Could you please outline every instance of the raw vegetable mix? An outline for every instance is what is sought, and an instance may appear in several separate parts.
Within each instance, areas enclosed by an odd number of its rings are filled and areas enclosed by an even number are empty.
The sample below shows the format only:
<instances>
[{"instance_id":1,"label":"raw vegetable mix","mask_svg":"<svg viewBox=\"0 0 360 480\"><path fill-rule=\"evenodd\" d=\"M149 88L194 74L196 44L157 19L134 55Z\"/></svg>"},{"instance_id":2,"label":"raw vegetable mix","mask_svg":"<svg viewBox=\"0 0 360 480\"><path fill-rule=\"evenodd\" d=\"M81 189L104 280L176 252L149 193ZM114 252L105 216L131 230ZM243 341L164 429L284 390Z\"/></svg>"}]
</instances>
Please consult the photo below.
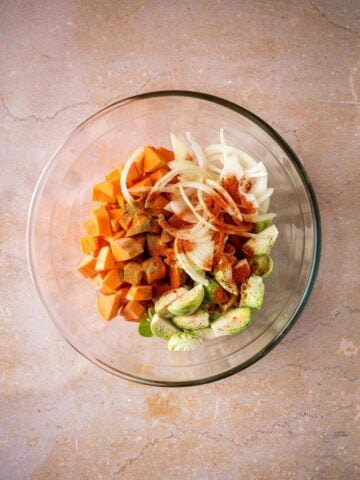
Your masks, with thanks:
<instances>
[{"instance_id":1,"label":"raw vegetable mix","mask_svg":"<svg viewBox=\"0 0 360 480\"><path fill-rule=\"evenodd\" d=\"M274 266L270 253L279 232L272 221L276 214L268 212L272 188L268 188L268 175L264 164L238 148L227 145L221 128L220 143L208 145L204 150L188 132L183 138L171 134L172 151L162 147L145 146L137 148L124 163L105 176L104 180L93 187L92 199L100 203L83 224L86 233L80 240L80 246L85 256L77 269L97 290L97 309L104 320L111 320L119 315L126 321L138 322L138 333L145 337L157 337L167 340L169 351L187 351L198 347L202 342L224 335L239 334L250 325L253 311L261 309L265 290L263 279L269 276Z\"/></svg>"}]
</instances>

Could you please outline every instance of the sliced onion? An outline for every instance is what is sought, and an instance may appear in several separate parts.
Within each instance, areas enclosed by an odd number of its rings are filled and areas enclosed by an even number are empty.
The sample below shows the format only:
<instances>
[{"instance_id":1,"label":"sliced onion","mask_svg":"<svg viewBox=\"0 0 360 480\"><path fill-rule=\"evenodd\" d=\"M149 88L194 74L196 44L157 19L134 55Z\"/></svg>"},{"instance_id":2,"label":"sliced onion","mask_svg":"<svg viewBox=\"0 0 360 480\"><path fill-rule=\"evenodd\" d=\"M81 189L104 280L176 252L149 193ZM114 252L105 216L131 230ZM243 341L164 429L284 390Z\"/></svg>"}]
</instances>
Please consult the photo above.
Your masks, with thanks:
<instances>
[{"instance_id":1,"label":"sliced onion","mask_svg":"<svg viewBox=\"0 0 360 480\"><path fill-rule=\"evenodd\" d=\"M268 188L266 191L259 196L258 195L257 200L258 204L261 204L266 200L273 194L274 190L273 188Z\"/></svg>"},{"instance_id":2,"label":"sliced onion","mask_svg":"<svg viewBox=\"0 0 360 480\"><path fill-rule=\"evenodd\" d=\"M190 200L186 194L182 186L180 184L179 189L180 193L184 201L188 207L194 215L198 220L200 224L204 224L205 225L210 229L216 231L216 228L211 224L203 217L196 211Z\"/></svg>"},{"instance_id":3,"label":"sliced onion","mask_svg":"<svg viewBox=\"0 0 360 480\"><path fill-rule=\"evenodd\" d=\"M174 248L176 257L180 265L187 274L195 281L205 286L209 285L209 281L203 276L205 272L199 271L199 269L191 262L187 256L183 251L181 243L177 238L174 243Z\"/></svg>"},{"instance_id":4,"label":"sliced onion","mask_svg":"<svg viewBox=\"0 0 360 480\"><path fill-rule=\"evenodd\" d=\"M214 251L214 243L211 238L208 234L205 238L200 241L192 242L193 248L191 251L187 252L187 255L194 265L206 271L211 271L213 255Z\"/></svg>"},{"instance_id":5,"label":"sliced onion","mask_svg":"<svg viewBox=\"0 0 360 480\"><path fill-rule=\"evenodd\" d=\"M128 188L127 187L127 177L130 169L133 163L144 151L144 147L139 147L133 152L125 163L120 177L120 184L121 192L126 202L131 203L132 203L134 199L133 198L129 192Z\"/></svg>"},{"instance_id":6,"label":"sliced onion","mask_svg":"<svg viewBox=\"0 0 360 480\"><path fill-rule=\"evenodd\" d=\"M158 221L161 227L165 230L171 235L176 238L187 240L194 240L200 238L205 235L208 231L208 227L203 225L199 223L193 227L189 228L178 229L168 224L162 215L160 215Z\"/></svg>"},{"instance_id":7,"label":"sliced onion","mask_svg":"<svg viewBox=\"0 0 360 480\"><path fill-rule=\"evenodd\" d=\"M170 135L172 147L174 154L175 160L186 160L186 159L188 152L188 147L184 141L183 141L178 137L172 133Z\"/></svg>"},{"instance_id":8,"label":"sliced onion","mask_svg":"<svg viewBox=\"0 0 360 480\"><path fill-rule=\"evenodd\" d=\"M270 203L270 197L269 197L259 205L259 212L264 213L266 213L268 211Z\"/></svg>"},{"instance_id":9,"label":"sliced onion","mask_svg":"<svg viewBox=\"0 0 360 480\"><path fill-rule=\"evenodd\" d=\"M243 214L243 217L245 221L255 223L264 221L271 220L276 217L276 214L274 213L267 213L263 214Z\"/></svg>"},{"instance_id":10,"label":"sliced onion","mask_svg":"<svg viewBox=\"0 0 360 480\"><path fill-rule=\"evenodd\" d=\"M206 165L206 163L205 155L202 149L198 143L194 141L190 133L191 132L186 132L186 137L190 144L190 146L194 154L199 166L204 169Z\"/></svg>"},{"instance_id":11,"label":"sliced onion","mask_svg":"<svg viewBox=\"0 0 360 480\"><path fill-rule=\"evenodd\" d=\"M232 198L226 190L218 183L208 179L206 182L208 185L212 187L219 192L222 197L228 202L228 209L230 214L236 219L240 221L242 221L242 216L236 204Z\"/></svg>"}]
</instances>

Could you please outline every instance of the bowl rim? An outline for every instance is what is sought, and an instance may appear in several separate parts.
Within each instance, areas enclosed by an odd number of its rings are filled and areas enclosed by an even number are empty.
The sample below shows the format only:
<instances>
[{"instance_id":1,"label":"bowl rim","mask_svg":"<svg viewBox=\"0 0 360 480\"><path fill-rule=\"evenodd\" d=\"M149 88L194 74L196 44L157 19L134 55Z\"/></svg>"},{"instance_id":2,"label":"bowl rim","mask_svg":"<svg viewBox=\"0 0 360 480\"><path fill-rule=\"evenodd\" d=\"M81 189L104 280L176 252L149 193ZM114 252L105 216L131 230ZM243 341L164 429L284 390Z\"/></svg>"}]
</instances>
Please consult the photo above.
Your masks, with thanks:
<instances>
[{"instance_id":1,"label":"bowl rim","mask_svg":"<svg viewBox=\"0 0 360 480\"><path fill-rule=\"evenodd\" d=\"M315 283L320 263L322 238L321 231L321 221L320 212L315 192L308 174L296 153L275 129L261 118L247 109L233 102L211 94L188 90L158 90L134 95L116 101L102 108L87 118L74 129L70 133L51 157L43 169L36 183L30 202L27 219L26 240L26 254L30 277L43 307L52 321L65 339L75 350L92 363L118 377L141 384L162 387L180 387L201 385L217 381L232 375L252 365L270 352L285 336L295 324L309 299ZM185 381L163 381L151 380L126 373L106 364L99 359L86 354L79 350L67 337L62 329L53 318L42 295L33 260L32 246L33 214L40 197L45 180L60 151L89 121L115 107L121 107L132 101L144 100L150 98L172 96L194 98L217 104L238 113L253 122L270 136L288 156L298 173L307 192L311 207L314 229L314 250L308 279L301 298L293 314L282 329L266 346L244 362L236 366L214 375L210 375L201 379Z\"/></svg>"}]
</instances>

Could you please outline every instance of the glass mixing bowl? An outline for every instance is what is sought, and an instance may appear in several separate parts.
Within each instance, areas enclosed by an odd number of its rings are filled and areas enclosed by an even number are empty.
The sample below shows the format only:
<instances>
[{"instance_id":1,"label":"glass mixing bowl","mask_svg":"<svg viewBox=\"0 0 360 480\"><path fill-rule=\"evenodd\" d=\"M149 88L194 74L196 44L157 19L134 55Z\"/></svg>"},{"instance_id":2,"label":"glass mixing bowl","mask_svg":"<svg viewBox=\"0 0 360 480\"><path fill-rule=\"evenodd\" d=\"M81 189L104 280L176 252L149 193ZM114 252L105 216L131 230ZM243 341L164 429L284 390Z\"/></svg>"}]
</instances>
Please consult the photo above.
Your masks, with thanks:
<instances>
[{"instance_id":1,"label":"glass mixing bowl","mask_svg":"<svg viewBox=\"0 0 360 480\"><path fill-rule=\"evenodd\" d=\"M67 341L78 351L98 366L123 378L147 384L166 386L182 386L209 382L227 376L248 366L268 352L284 335L294 323L309 297L316 276L320 252L320 224L318 208L311 184L298 158L284 140L266 123L242 107L216 97L188 91L167 91L142 94L116 103L102 110L77 127L45 168L37 184L30 207L27 239L29 267L36 289L48 313ZM82 256L79 246L79 237L83 234L82 221L86 219L94 205L91 200L92 185L99 182L104 175L126 159L131 151L140 145L149 144L169 146L169 133L191 132L200 144L218 143L220 126L224 128L228 144L238 146L266 165L269 175L269 185L276 188L271 201L271 211L278 213L275 222L279 230L279 237L272 252L274 263L273 273L266 281L265 301L261 311L253 315L253 323L246 331L236 336L219 338L203 344L199 349L188 352L169 352L164 340L140 337L137 332L137 324L125 321L119 317L110 322L103 321L96 312L94 288L77 273L76 268Z\"/></svg>"}]
</instances>

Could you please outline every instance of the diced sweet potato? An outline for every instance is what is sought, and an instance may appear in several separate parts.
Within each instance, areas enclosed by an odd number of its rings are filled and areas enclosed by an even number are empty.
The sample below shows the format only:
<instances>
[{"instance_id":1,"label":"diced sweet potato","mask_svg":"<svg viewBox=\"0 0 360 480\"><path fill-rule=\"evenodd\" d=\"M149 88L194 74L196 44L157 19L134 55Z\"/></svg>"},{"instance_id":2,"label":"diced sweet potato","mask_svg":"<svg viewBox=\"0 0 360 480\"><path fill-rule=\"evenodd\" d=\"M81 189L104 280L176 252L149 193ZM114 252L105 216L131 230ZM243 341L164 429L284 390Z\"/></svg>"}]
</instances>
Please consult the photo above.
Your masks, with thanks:
<instances>
[{"instance_id":1,"label":"diced sweet potato","mask_svg":"<svg viewBox=\"0 0 360 480\"><path fill-rule=\"evenodd\" d=\"M128 260L133 258L141 254L144 250L144 249L139 242L132 238L121 238L111 242L110 245L111 249L114 259L118 262Z\"/></svg>"},{"instance_id":2,"label":"diced sweet potato","mask_svg":"<svg viewBox=\"0 0 360 480\"><path fill-rule=\"evenodd\" d=\"M174 160L174 152L163 147L158 147L157 149L159 153L162 157L163 158L168 162Z\"/></svg>"},{"instance_id":3,"label":"diced sweet potato","mask_svg":"<svg viewBox=\"0 0 360 480\"><path fill-rule=\"evenodd\" d=\"M110 209L109 214L110 220L117 220L117 221L125 214L124 209L120 208L116 208L111 210Z\"/></svg>"},{"instance_id":4,"label":"diced sweet potato","mask_svg":"<svg viewBox=\"0 0 360 480\"><path fill-rule=\"evenodd\" d=\"M103 280L103 285L107 287L110 290L114 291L120 286L124 283L122 270L116 269L118 268L114 268L110 270L109 270L105 276Z\"/></svg>"},{"instance_id":5,"label":"diced sweet potato","mask_svg":"<svg viewBox=\"0 0 360 480\"><path fill-rule=\"evenodd\" d=\"M151 187L152 185L151 179L148 177L146 177L141 180L133 184L131 188L146 187ZM144 195L144 192L140 191L139 192L133 191L131 191L131 194L136 197L140 197Z\"/></svg>"},{"instance_id":6,"label":"diced sweet potato","mask_svg":"<svg viewBox=\"0 0 360 480\"><path fill-rule=\"evenodd\" d=\"M94 222L95 226L96 233L97 235L106 236L111 236L112 233L111 230L110 220L108 212L104 206L100 206L92 211L92 218Z\"/></svg>"},{"instance_id":7,"label":"diced sweet potato","mask_svg":"<svg viewBox=\"0 0 360 480\"><path fill-rule=\"evenodd\" d=\"M126 233L124 230L119 230L119 231L114 233L110 236L105 238L109 243L116 240L124 237Z\"/></svg>"},{"instance_id":8,"label":"diced sweet potato","mask_svg":"<svg viewBox=\"0 0 360 480\"><path fill-rule=\"evenodd\" d=\"M142 153L135 159L134 163L136 167L137 171L140 176L142 176L144 172L144 153Z\"/></svg>"},{"instance_id":9,"label":"diced sweet potato","mask_svg":"<svg viewBox=\"0 0 360 480\"><path fill-rule=\"evenodd\" d=\"M124 266L123 273L123 279L124 281L133 285L138 285L141 281L143 274L143 268L141 264L139 263L130 261Z\"/></svg>"},{"instance_id":10,"label":"diced sweet potato","mask_svg":"<svg viewBox=\"0 0 360 480\"><path fill-rule=\"evenodd\" d=\"M95 268L97 261L97 259L90 255L88 255L84 257L84 258L78 266L77 269L85 278L91 277L96 274Z\"/></svg>"},{"instance_id":11,"label":"diced sweet potato","mask_svg":"<svg viewBox=\"0 0 360 480\"><path fill-rule=\"evenodd\" d=\"M113 203L116 198L116 194L119 193L119 181L106 181L95 185L93 188L92 201L107 202Z\"/></svg>"},{"instance_id":12,"label":"diced sweet potato","mask_svg":"<svg viewBox=\"0 0 360 480\"><path fill-rule=\"evenodd\" d=\"M175 265L170 265L169 267L169 271L170 283L172 288L177 288L181 286L184 283L185 279L185 274L184 272L179 266Z\"/></svg>"},{"instance_id":13,"label":"diced sweet potato","mask_svg":"<svg viewBox=\"0 0 360 480\"><path fill-rule=\"evenodd\" d=\"M166 230L162 230L160 238L162 243L168 243L172 241L173 239L173 238Z\"/></svg>"},{"instance_id":14,"label":"diced sweet potato","mask_svg":"<svg viewBox=\"0 0 360 480\"><path fill-rule=\"evenodd\" d=\"M151 224L151 228L149 233L157 234L161 234L162 230L162 229L157 220L153 218L152 219Z\"/></svg>"},{"instance_id":15,"label":"diced sweet potato","mask_svg":"<svg viewBox=\"0 0 360 480\"><path fill-rule=\"evenodd\" d=\"M83 222L83 226L86 231L88 235L95 236L96 236L96 228L93 219L87 219L87 220Z\"/></svg>"},{"instance_id":16,"label":"diced sweet potato","mask_svg":"<svg viewBox=\"0 0 360 480\"><path fill-rule=\"evenodd\" d=\"M124 318L125 320L130 321L134 321L138 322L144 318L145 318L146 314L146 310L144 306L140 303L135 301L128 301L121 310L121 314Z\"/></svg>"},{"instance_id":17,"label":"diced sweet potato","mask_svg":"<svg viewBox=\"0 0 360 480\"><path fill-rule=\"evenodd\" d=\"M150 233L146 235L146 242L148 251L151 256L165 256L165 250L166 246L161 242L161 239L159 235L151 234Z\"/></svg>"},{"instance_id":18,"label":"diced sweet potato","mask_svg":"<svg viewBox=\"0 0 360 480\"><path fill-rule=\"evenodd\" d=\"M93 237L88 234L80 238L80 245L82 250L85 255L90 254L91 254L97 250L99 246L99 241L97 237Z\"/></svg>"},{"instance_id":19,"label":"diced sweet potato","mask_svg":"<svg viewBox=\"0 0 360 480\"><path fill-rule=\"evenodd\" d=\"M151 284L153 281L158 280L165 278L166 274L166 268L162 260L158 257L152 257L142 262L142 264L146 281L147 284Z\"/></svg>"},{"instance_id":20,"label":"diced sweet potato","mask_svg":"<svg viewBox=\"0 0 360 480\"><path fill-rule=\"evenodd\" d=\"M158 150L151 146L146 146L144 152L144 173L149 173L153 172L158 169L167 166L167 163L165 159L161 155Z\"/></svg>"},{"instance_id":21,"label":"diced sweet potato","mask_svg":"<svg viewBox=\"0 0 360 480\"><path fill-rule=\"evenodd\" d=\"M114 318L118 313L120 307L121 301L121 296L122 296L120 292L116 292L115 294L105 296L101 296L97 297L97 307L100 314L104 320L110 320Z\"/></svg>"},{"instance_id":22,"label":"diced sweet potato","mask_svg":"<svg viewBox=\"0 0 360 480\"><path fill-rule=\"evenodd\" d=\"M128 187L132 186L135 183L141 179L142 174L139 174L135 163L133 163L130 168L127 177L126 182Z\"/></svg>"},{"instance_id":23,"label":"diced sweet potato","mask_svg":"<svg viewBox=\"0 0 360 480\"><path fill-rule=\"evenodd\" d=\"M108 181L119 181L120 179L120 170L117 168L113 170L110 173L105 176L105 179Z\"/></svg>"},{"instance_id":24,"label":"diced sweet potato","mask_svg":"<svg viewBox=\"0 0 360 480\"><path fill-rule=\"evenodd\" d=\"M114 233L117 233L120 229L121 228L118 220L110 219L111 228Z\"/></svg>"},{"instance_id":25,"label":"diced sweet potato","mask_svg":"<svg viewBox=\"0 0 360 480\"><path fill-rule=\"evenodd\" d=\"M133 236L134 240L135 240L140 244L143 249L145 249L146 234L145 236L145 234L142 234L138 235L134 237Z\"/></svg>"},{"instance_id":26,"label":"diced sweet potato","mask_svg":"<svg viewBox=\"0 0 360 480\"><path fill-rule=\"evenodd\" d=\"M119 223L121 227L125 230L128 230L130 227L132 223L133 219L133 215L129 213L125 213L119 220Z\"/></svg>"},{"instance_id":27,"label":"diced sweet potato","mask_svg":"<svg viewBox=\"0 0 360 480\"><path fill-rule=\"evenodd\" d=\"M152 298L152 286L144 286L138 285L140 286L132 286L129 290L127 294L126 299L132 301L142 301L151 300Z\"/></svg>"},{"instance_id":28,"label":"diced sweet potato","mask_svg":"<svg viewBox=\"0 0 360 480\"><path fill-rule=\"evenodd\" d=\"M106 246L101 249L97 258L95 269L97 272L100 271L108 270L114 268L115 268L115 264L113 256L111 250L109 246Z\"/></svg>"},{"instance_id":29,"label":"diced sweet potato","mask_svg":"<svg viewBox=\"0 0 360 480\"><path fill-rule=\"evenodd\" d=\"M103 284L103 277L98 273L88 278L88 279L92 285L96 290L100 290Z\"/></svg>"},{"instance_id":30,"label":"diced sweet potato","mask_svg":"<svg viewBox=\"0 0 360 480\"><path fill-rule=\"evenodd\" d=\"M169 170L169 168L167 167L163 167L156 170L154 172L150 173L149 177L151 180L153 184L154 184L166 174Z\"/></svg>"},{"instance_id":31,"label":"diced sweet potato","mask_svg":"<svg viewBox=\"0 0 360 480\"><path fill-rule=\"evenodd\" d=\"M129 290L129 287L121 287L118 291L119 295L120 305L122 305L126 303L126 296Z\"/></svg>"},{"instance_id":32,"label":"diced sweet potato","mask_svg":"<svg viewBox=\"0 0 360 480\"><path fill-rule=\"evenodd\" d=\"M159 193L151 203L151 209L157 212L161 212L166 207L169 202L163 195L160 194Z\"/></svg>"},{"instance_id":33,"label":"diced sweet potato","mask_svg":"<svg viewBox=\"0 0 360 480\"><path fill-rule=\"evenodd\" d=\"M152 221L150 216L149 215L141 214L135 214L132 218L132 222L130 227L127 229L126 236L127 237L133 236L150 231L152 227Z\"/></svg>"}]
</instances>

